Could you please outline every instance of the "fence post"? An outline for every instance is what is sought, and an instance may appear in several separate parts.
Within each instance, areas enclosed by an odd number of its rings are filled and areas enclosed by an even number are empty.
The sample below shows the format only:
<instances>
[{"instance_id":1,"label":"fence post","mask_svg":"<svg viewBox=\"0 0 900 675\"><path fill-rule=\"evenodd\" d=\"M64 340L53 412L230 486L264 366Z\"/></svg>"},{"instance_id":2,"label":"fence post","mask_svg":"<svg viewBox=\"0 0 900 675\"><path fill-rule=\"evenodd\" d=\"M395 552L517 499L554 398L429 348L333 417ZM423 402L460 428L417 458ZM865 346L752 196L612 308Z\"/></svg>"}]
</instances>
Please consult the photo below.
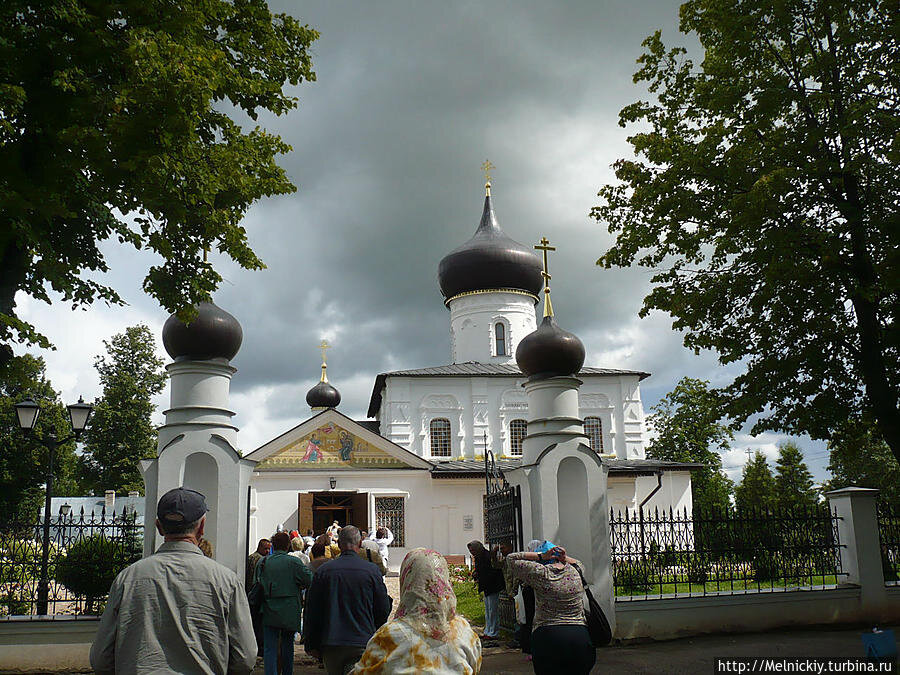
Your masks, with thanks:
<instances>
[{"instance_id":1,"label":"fence post","mask_svg":"<svg viewBox=\"0 0 900 675\"><path fill-rule=\"evenodd\" d=\"M838 532L842 572L846 574L845 583L858 585L860 589L861 609L866 618L876 618L887 607L887 596L882 565L876 507L876 500L879 490L872 488L848 487L825 493L831 508L838 517Z\"/></svg>"}]
</instances>

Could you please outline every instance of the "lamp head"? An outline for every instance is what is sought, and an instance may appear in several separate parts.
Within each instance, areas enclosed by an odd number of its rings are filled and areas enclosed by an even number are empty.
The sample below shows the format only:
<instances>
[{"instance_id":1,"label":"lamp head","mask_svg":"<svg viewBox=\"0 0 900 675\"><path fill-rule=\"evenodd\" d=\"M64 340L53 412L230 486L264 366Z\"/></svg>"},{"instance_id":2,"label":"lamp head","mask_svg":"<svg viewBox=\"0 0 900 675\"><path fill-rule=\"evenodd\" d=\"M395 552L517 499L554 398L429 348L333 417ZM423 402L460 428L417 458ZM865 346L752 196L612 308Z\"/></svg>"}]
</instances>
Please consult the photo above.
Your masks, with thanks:
<instances>
[{"instance_id":1,"label":"lamp head","mask_svg":"<svg viewBox=\"0 0 900 675\"><path fill-rule=\"evenodd\" d=\"M32 431L35 426L40 413L40 407L30 396L16 405L15 406L19 425L23 432L28 433Z\"/></svg>"},{"instance_id":2,"label":"lamp head","mask_svg":"<svg viewBox=\"0 0 900 675\"><path fill-rule=\"evenodd\" d=\"M79 397L78 402L67 406L70 419L71 426L76 436L81 434L85 429L93 411L93 405L84 402L83 397Z\"/></svg>"}]
</instances>

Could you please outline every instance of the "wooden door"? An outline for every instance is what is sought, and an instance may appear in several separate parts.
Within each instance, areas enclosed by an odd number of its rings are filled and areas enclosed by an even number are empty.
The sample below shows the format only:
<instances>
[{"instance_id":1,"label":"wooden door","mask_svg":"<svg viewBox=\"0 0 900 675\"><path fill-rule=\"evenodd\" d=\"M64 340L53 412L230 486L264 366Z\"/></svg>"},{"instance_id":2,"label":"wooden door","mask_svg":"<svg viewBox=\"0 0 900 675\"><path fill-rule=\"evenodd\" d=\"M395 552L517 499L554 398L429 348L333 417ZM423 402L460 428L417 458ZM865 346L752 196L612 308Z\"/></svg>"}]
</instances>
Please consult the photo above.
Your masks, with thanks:
<instances>
[{"instance_id":1,"label":"wooden door","mask_svg":"<svg viewBox=\"0 0 900 675\"><path fill-rule=\"evenodd\" d=\"M369 530L368 519L368 493L357 493L352 496L352 524L361 530Z\"/></svg>"},{"instance_id":2,"label":"wooden door","mask_svg":"<svg viewBox=\"0 0 900 675\"><path fill-rule=\"evenodd\" d=\"M313 514L313 501L314 495L310 493L300 493L298 496L298 530L302 535L306 535L307 530L314 527Z\"/></svg>"}]
</instances>

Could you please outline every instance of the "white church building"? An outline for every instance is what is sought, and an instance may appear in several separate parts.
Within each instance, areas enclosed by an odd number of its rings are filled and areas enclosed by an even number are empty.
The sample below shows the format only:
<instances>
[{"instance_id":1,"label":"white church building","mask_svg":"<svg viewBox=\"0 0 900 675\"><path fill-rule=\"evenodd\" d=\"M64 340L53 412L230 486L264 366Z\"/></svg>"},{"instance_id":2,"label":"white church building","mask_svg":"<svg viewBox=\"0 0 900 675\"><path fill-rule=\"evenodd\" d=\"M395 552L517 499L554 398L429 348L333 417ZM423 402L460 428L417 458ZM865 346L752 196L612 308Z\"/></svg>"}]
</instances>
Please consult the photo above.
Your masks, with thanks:
<instances>
[{"instance_id":1,"label":"white church building","mask_svg":"<svg viewBox=\"0 0 900 675\"><path fill-rule=\"evenodd\" d=\"M242 458L253 466L247 498L249 511L248 546L280 528L320 533L334 520L370 531L384 524L395 534L391 566L397 568L407 549L424 545L449 555L466 553L466 542L484 537L482 501L485 492L484 457L491 450L501 470L510 471L522 465L523 444L542 433L528 428L528 402L515 356L520 341L537 329L536 310L544 280L542 262L534 250L510 239L500 227L495 215L488 183L482 216L473 238L444 257L439 266L439 282L449 314L450 359L448 364L378 374L373 387L366 421L354 420L339 412L340 394L327 379L323 348L322 379L306 394L312 415ZM583 366L578 373L578 416L586 441L608 469L607 502L613 510L629 508L691 509L691 465L647 459L644 452L645 430L640 384L647 372Z\"/></svg>"}]
</instances>

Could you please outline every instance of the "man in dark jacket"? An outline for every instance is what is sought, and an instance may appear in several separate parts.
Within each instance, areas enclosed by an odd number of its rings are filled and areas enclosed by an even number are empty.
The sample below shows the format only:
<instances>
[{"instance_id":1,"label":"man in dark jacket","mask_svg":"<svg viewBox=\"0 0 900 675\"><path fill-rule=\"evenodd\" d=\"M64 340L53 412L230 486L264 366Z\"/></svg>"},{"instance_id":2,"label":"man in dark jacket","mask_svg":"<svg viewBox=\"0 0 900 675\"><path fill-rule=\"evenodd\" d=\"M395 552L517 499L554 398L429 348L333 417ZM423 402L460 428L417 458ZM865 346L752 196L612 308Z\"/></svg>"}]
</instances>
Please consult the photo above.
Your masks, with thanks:
<instances>
[{"instance_id":1,"label":"man in dark jacket","mask_svg":"<svg viewBox=\"0 0 900 675\"><path fill-rule=\"evenodd\" d=\"M323 659L328 675L344 675L350 671L364 652L368 641L379 627L386 622L391 610L392 600L388 594L379 568L359 556L361 539L359 530L353 526L345 526L340 532L337 540L342 555L317 569L307 596L307 601L304 638L306 651L311 655Z\"/></svg>"},{"instance_id":2,"label":"man in dark jacket","mask_svg":"<svg viewBox=\"0 0 900 675\"><path fill-rule=\"evenodd\" d=\"M490 552L485 548L481 541L471 541L467 546L473 560L473 578L477 581L478 589L484 595L485 613L485 627L482 639L495 639L499 637L499 594L505 587L505 581L502 571L493 566Z\"/></svg>"}]
</instances>

